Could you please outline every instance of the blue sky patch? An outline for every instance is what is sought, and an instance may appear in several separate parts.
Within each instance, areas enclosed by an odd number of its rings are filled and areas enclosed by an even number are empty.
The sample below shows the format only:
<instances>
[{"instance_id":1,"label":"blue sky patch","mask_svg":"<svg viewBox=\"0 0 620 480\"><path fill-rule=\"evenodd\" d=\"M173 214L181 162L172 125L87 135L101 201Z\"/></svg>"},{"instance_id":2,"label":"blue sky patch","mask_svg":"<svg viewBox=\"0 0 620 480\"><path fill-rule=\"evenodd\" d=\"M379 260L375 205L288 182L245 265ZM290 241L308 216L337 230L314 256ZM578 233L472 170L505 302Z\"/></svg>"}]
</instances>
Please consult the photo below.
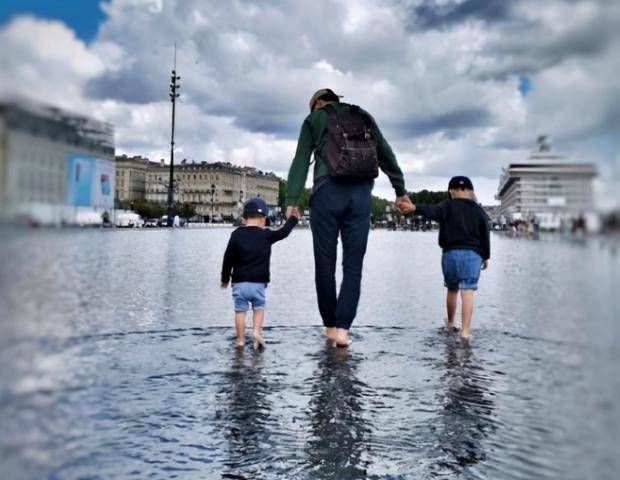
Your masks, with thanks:
<instances>
[{"instance_id":1,"label":"blue sky patch","mask_svg":"<svg viewBox=\"0 0 620 480\"><path fill-rule=\"evenodd\" d=\"M519 76L519 86L518 88L522 95L525 97L532 88L532 83L529 77L527 76Z\"/></svg>"},{"instance_id":2,"label":"blue sky patch","mask_svg":"<svg viewBox=\"0 0 620 480\"><path fill-rule=\"evenodd\" d=\"M101 0L0 0L0 26L6 24L15 16L22 14L30 14L40 18L58 20L62 21L72 29L81 40L89 42L94 38L98 30L99 25L107 18L100 7Z\"/></svg>"}]
</instances>

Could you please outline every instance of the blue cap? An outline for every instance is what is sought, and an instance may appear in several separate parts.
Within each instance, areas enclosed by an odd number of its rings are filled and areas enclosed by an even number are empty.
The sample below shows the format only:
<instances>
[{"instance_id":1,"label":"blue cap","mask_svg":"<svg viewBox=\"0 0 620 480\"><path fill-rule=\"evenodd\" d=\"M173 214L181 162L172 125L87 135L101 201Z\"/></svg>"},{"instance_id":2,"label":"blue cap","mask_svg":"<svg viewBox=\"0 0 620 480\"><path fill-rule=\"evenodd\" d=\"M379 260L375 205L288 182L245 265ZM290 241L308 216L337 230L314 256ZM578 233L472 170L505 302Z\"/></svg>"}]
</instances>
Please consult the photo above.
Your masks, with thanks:
<instances>
[{"instance_id":1,"label":"blue cap","mask_svg":"<svg viewBox=\"0 0 620 480\"><path fill-rule=\"evenodd\" d=\"M465 176L456 176L451 179L449 183L448 190L455 189L463 189L474 190L473 184L471 180Z\"/></svg>"},{"instance_id":2,"label":"blue cap","mask_svg":"<svg viewBox=\"0 0 620 480\"><path fill-rule=\"evenodd\" d=\"M268 213L268 208L266 203L262 199L258 197L254 197L247 200L244 205L243 209L243 213L244 217L249 214L253 214L257 213L267 217Z\"/></svg>"}]
</instances>

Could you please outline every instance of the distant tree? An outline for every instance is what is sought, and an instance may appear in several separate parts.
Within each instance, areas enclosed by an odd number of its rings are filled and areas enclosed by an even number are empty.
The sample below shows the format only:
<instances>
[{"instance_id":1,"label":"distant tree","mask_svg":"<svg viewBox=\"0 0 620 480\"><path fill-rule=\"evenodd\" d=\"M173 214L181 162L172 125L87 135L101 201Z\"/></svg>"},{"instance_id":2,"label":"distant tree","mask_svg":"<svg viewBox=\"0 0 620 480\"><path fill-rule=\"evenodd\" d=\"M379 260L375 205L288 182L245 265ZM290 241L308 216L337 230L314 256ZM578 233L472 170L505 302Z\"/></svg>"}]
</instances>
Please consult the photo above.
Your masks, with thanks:
<instances>
[{"instance_id":1,"label":"distant tree","mask_svg":"<svg viewBox=\"0 0 620 480\"><path fill-rule=\"evenodd\" d=\"M196 215L196 206L190 203L184 203L182 204L177 204L176 209L176 210L181 217L188 219L188 220Z\"/></svg>"},{"instance_id":2,"label":"distant tree","mask_svg":"<svg viewBox=\"0 0 620 480\"><path fill-rule=\"evenodd\" d=\"M413 203L426 204L437 204L449 198L449 193L446 191L431 191L424 189L418 192L407 192ZM374 219L382 218L386 212L386 207L393 207L393 201L378 197L373 195L371 198L371 213ZM309 202L312 190L308 188L304 188L300 195L299 206L302 211L309 210ZM285 212L286 192L286 180L279 181L279 205L283 212Z\"/></svg>"},{"instance_id":3,"label":"distant tree","mask_svg":"<svg viewBox=\"0 0 620 480\"><path fill-rule=\"evenodd\" d=\"M141 201L142 202L135 202L133 210L137 213L142 217L146 219L153 218L159 218L164 215L165 215L167 211L166 206L161 204Z\"/></svg>"},{"instance_id":4,"label":"distant tree","mask_svg":"<svg viewBox=\"0 0 620 480\"><path fill-rule=\"evenodd\" d=\"M302 212L309 209L309 201L312 191L310 188L303 188L300 194L298 206ZM279 183L279 205L283 213L286 209L286 190L287 184L286 180L281 180Z\"/></svg>"},{"instance_id":5,"label":"distant tree","mask_svg":"<svg viewBox=\"0 0 620 480\"><path fill-rule=\"evenodd\" d=\"M449 193L446 191L431 191L424 189L418 192L408 192L409 197L414 204L428 204L432 205L440 203L445 200L449 198Z\"/></svg>"},{"instance_id":6,"label":"distant tree","mask_svg":"<svg viewBox=\"0 0 620 480\"><path fill-rule=\"evenodd\" d=\"M379 219L383 217L386 212L386 208L393 205L393 202L373 195L371 198L371 214L374 219Z\"/></svg>"},{"instance_id":7,"label":"distant tree","mask_svg":"<svg viewBox=\"0 0 620 480\"><path fill-rule=\"evenodd\" d=\"M280 211L284 212L285 211L286 193L286 183L288 183L284 180L280 180L279 183L279 194L278 198Z\"/></svg>"},{"instance_id":8,"label":"distant tree","mask_svg":"<svg viewBox=\"0 0 620 480\"><path fill-rule=\"evenodd\" d=\"M115 208L118 209L122 210L126 210L130 208L130 202L126 200L115 200Z\"/></svg>"}]
</instances>

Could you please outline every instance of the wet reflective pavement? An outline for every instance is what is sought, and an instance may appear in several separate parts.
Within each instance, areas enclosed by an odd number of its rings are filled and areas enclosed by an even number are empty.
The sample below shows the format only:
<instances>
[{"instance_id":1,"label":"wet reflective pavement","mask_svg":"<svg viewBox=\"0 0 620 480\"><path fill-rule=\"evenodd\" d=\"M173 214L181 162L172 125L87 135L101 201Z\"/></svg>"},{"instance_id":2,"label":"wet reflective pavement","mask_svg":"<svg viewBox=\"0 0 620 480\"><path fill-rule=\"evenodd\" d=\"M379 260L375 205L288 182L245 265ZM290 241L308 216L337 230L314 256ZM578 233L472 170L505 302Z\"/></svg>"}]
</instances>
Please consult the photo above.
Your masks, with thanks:
<instances>
[{"instance_id":1,"label":"wet reflective pavement","mask_svg":"<svg viewBox=\"0 0 620 480\"><path fill-rule=\"evenodd\" d=\"M494 236L492 265L481 279L469 344L441 329L444 295L435 233L371 232L361 302L352 333L353 345L349 351L332 348L323 340L315 305L310 233L300 229L274 248L265 335L269 346L262 352L235 349L230 292L218 289L221 256L230 232L225 230L141 231L51 231L3 230L4 263L0 277L0 457L4 479L68 478L437 479L616 478L620 463L616 450L620 435L620 376L616 373L620 354L619 299L620 261L611 244L600 238L585 242L512 240Z\"/></svg>"}]
</instances>

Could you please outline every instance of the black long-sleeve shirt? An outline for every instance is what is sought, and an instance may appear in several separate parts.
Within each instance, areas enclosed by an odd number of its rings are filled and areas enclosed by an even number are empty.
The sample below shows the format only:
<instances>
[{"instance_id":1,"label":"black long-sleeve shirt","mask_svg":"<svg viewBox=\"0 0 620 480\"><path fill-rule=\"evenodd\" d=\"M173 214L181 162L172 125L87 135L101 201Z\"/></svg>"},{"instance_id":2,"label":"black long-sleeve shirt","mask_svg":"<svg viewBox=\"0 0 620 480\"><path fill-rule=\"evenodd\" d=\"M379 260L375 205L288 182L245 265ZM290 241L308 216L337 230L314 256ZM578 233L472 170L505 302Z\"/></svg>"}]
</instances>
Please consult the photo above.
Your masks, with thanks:
<instances>
[{"instance_id":1,"label":"black long-sleeve shirt","mask_svg":"<svg viewBox=\"0 0 620 480\"><path fill-rule=\"evenodd\" d=\"M473 201L466 199L448 199L437 205L415 205L415 213L429 219L437 221L440 225L439 236L439 245L443 250L460 249L466 249L476 251L485 260L490 259L490 237L489 218L480 206Z\"/></svg>"},{"instance_id":2,"label":"black long-sleeve shirt","mask_svg":"<svg viewBox=\"0 0 620 480\"><path fill-rule=\"evenodd\" d=\"M222 283L229 283L232 271L232 283L245 282L270 283L270 261L272 244L287 237L297 223L297 217L290 217L280 229L274 230L253 226L238 227L231 235L224 257L221 276Z\"/></svg>"}]
</instances>

